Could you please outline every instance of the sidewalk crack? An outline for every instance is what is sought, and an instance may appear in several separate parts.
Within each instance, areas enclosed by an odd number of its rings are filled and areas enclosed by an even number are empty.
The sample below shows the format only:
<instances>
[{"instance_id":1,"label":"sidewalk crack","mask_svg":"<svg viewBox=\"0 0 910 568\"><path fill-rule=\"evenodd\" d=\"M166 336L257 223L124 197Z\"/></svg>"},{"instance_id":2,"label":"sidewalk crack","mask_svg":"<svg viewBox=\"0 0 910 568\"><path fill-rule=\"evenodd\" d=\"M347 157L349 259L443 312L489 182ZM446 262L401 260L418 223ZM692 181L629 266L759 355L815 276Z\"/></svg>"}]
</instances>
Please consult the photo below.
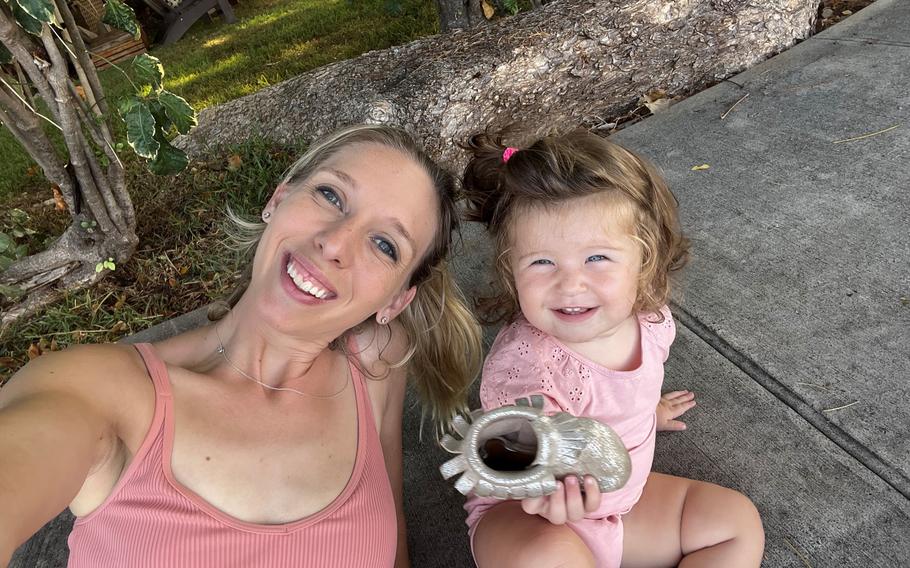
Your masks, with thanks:
<instances>
[{"instance_id":1,"label":"sidewalk crack","mask_svg":"<svg viewBox=\"0 0 910 568\"><path fill-rule=\"evenodd\" d=\"M793 410L826 437L906 498L910 499L910 478L870 450L848 433L828 420L824 414L805 402L788 387L762 368L759 364L738 350L680 305L674 302L671 306L675 319L679 322L784 404Z\"/></svg>"}]
</instances>

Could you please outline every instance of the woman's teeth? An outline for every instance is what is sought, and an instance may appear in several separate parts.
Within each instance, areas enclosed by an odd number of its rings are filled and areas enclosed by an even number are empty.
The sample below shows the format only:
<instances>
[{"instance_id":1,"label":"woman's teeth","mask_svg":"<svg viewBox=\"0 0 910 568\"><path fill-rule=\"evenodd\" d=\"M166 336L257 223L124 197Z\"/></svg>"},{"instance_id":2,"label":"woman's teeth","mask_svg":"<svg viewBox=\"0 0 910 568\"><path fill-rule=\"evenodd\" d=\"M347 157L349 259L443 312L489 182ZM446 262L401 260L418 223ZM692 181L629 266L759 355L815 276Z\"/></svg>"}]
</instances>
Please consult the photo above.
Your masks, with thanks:
<instances>
[{"instance_id":1,"label":"woman's teeth","mask_svg":"<svg viewBox=\"0 0 910 568\"><path fill-rule=\"evenodd\" d=\"M287 264L287 272L298 289L315 297L321 299L328 295L328 291L320 288L311 281L305 279L298 274L292 262Z\"/></svg>"}]
</instances>

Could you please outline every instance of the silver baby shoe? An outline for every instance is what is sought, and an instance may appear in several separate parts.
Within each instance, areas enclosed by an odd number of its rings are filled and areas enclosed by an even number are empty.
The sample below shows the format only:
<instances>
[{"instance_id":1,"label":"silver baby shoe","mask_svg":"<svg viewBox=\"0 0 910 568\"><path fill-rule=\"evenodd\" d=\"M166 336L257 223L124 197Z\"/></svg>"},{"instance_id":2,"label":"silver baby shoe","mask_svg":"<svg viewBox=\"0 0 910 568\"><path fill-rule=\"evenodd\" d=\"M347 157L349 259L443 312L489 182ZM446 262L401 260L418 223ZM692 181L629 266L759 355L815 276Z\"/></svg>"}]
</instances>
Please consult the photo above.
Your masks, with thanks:
<instances>
[{"instance_id":1,"label":"silver baby shoe","mask_svg":"<svg viewBox=\"0 0 910 568\"><path fill-rule=\"evenodd\" d=\"M455 484L456 489L466 495L472 491L479 496L490 496L501 499L517 499L547 495L556 490L556 480L569 475L583 476L589 474L596 478L601 492L616 491L627 482L631 473L631 462L628 452L618 435L608 426L591 418L578 417L562 412L549 416L543 413L543 396L534 395L527 399L517 399L514 406L505 406L486 413L476 409L466 418L458 415L450 426L461 439L451 435L444 436L440 444L448 451L458 455L442 465L440 471L446 480L463 472Z\"/></svg>"}]
</instances>

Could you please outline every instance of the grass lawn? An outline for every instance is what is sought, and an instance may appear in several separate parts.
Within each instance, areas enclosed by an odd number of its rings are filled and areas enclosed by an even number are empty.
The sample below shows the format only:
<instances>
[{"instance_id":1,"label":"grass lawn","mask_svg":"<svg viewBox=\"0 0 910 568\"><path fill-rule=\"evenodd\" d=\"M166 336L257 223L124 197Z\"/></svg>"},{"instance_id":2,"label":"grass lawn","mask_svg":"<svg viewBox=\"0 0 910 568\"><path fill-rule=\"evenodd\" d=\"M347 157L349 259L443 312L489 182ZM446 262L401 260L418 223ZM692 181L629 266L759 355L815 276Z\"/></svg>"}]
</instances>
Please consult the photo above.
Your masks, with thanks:
<instances>
[{"instance_id":1,"label":"grass lawn","mask_svg":"<svg viewBox=\"0 0 910 568\"><path fill-rule=\"evenodd\" d=\"M234 287L239 264L223 243L224 204L256 215L279 177L303 148L280 147L253 140L203 162L192 162L188 170L171 178L159 178L148 173L136 157L124 151L128 186L138 213L140 245L133 257L94 288L74 293L39 313L0 332L0 384L35 354L77 343L113 341L226 295ZM427 0L244 0L236 5L237 24L227 25L204 18L179 42L150 51L164 63L166 88L186 98L197 110L236 98L322 65L434 33L438 27L434 3ZM42 203L52 196L50 186L5 128L0 128L0 227L14 207L28 213L28 228L37 232L28 243L31 253L41 249L49 239L61 232L69 221L69 215ZM113 99L128 92L129 84L114 68L101 73L107 96Z\"/></svg>"},{"instance_id":2,"label":"grass lawn","mask_svg":"<svg viewBox=\"0 0 910 568\"><path fill-rule=\"evenodd\" d=\"M403 44L422 36L436 33L438 26L435 4L429 0L262 0L243 0L234 7L238 22L230 25L204 17L179 41L169 46L153 48L150 53L161 60L165 70L165 84L167 89L180 95L198 110L245 95L322 65L356 56L367 51ZM5 128L0 129L0 204L12 195L40 183L40 171L28 170L34 164ZM107 97L115 99L129 92L130 84L117 69L108 69L100 73ZM128 69L129 61L120 65Z\"/></svg>"}]
</instances>

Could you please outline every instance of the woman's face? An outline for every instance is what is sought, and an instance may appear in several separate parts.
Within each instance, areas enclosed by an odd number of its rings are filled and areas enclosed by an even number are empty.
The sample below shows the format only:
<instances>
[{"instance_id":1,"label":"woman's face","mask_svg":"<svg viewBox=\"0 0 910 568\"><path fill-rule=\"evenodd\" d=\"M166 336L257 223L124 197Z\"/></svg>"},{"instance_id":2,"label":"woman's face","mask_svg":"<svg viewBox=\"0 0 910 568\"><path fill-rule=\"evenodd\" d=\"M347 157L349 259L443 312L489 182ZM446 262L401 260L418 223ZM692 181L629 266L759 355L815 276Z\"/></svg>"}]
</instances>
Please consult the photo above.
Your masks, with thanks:
<instances>
[{"instance_id":1,"label":"woman's face","mask_svg":"<svg viewBox=\"0 0 910 568\"><path fill-rule=\"evenodd\" d=\"M438 204L431 178L414 160L399 151L379 144L363 143L346 147L327 160L306 180L291 187L281 185L264 210L271 213L256 253L250 290L257 293L263 315L272 326L287 332L302 330L316 334L331 333L333 338L375 313L393 319L412 300L415 290L407 286L408 279L429 248L434 237L438 221Z\"/></svg>"}]
</instances>

